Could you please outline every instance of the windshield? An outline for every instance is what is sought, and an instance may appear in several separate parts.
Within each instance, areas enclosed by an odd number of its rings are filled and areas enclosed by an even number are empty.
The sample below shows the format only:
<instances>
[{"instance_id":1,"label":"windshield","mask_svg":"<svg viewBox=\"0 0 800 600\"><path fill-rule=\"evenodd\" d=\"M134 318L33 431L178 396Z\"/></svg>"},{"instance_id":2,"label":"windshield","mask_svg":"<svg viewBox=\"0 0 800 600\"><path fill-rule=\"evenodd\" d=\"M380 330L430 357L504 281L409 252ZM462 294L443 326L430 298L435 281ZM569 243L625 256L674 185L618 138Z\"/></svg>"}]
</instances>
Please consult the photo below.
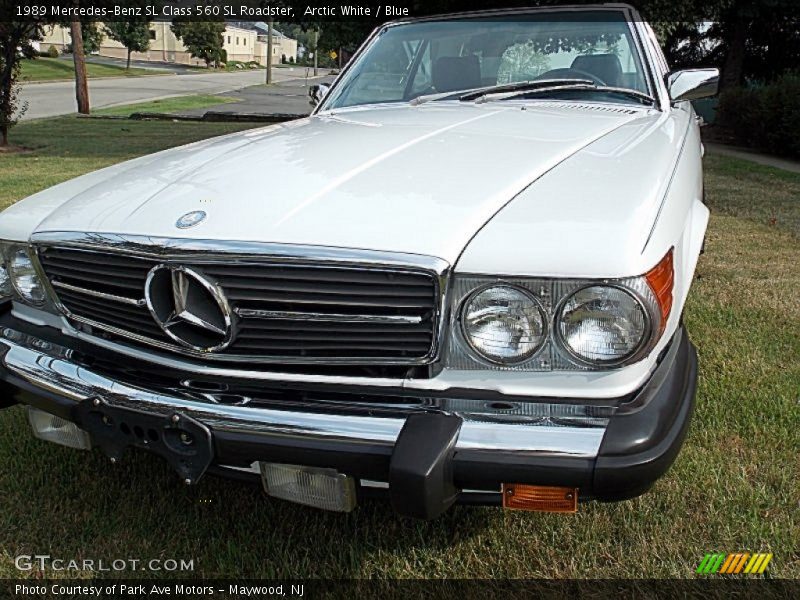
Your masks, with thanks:
<instances>
[{"instance_id":1,"label":"windshield","mask_svg":"<svg viewBox=\"0 0 800 600\"><path fill-rule=\"evenodd\" d=\"M475 19L463 19L410 23L389 27L378 36L330 92L323 105L323 110L374 103L407 102L418 97L540 79L573 79L590 80L593 84L647 93L648 89L637 45L623 13L615 11L571 11ZM609 101L632 102L631 98L619 94L607 93ZM575 98L576 92L572 91L568 98Z\"/></svg>"}]
</instances>

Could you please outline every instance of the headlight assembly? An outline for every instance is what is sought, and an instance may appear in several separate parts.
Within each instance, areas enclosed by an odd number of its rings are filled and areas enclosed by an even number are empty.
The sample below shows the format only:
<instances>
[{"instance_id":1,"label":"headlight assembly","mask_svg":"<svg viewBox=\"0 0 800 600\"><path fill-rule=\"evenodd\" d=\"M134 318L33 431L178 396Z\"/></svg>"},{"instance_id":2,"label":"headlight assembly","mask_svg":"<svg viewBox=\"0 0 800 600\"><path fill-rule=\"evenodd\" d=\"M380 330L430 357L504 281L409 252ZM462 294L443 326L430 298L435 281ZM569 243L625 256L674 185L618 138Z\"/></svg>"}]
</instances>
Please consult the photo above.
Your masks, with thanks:
<instances>
[{"instance_id":1,"label":"headlight assembly","mask_svg":"<svg viewBox=\"0 0 800 600\"><path fill-rule=\"evenodd\" d=\"M558 337L565 350L581 362L600 365L610 365L619 363L634 355L646 340L650 331L650 320L642 303L629 291L621 287L605 285L591 285L578 290L566 298L556 316Z\"/></svg>"},{"instance_id":2,"label":"headlight assembly","mask_svg":"<svg viewBox=\"0 0 800 600\"><path fill-rule=\"evenodd\" d=\"M9 298L12 294L12 288L9 274L4 261L2 260L2 256L0 256L0 299L4 299Z\"/></svg>"},{"instance_id":3,"label":"headlight assembly","mask_svg":"<svg viewBox=\"0 0 800 600\"><path fill-rule=\"evenodd\" d=\"M464 304L461 319L464 338L473 350L484 359L501 364L513 364L530 359L542 345L546 337L546 318L537 300L528 292L518 288L506 285L495 285L477 291L470 296Z\"/></svg>"},{"instance_id":4,"label":"headlight assembly","mask_svg":"<svg viewBox=\"0 0 800 600\"><path fill-rule=\"evenodd\" d=\"M43 304L45 300L45 293L44 288L26 248L17 248L11 250L6 264L12 285L23 301L38 306Z\"/></svg>"},{"instance_id":5,"label":"headlight assembly","mask_svg":"<svg viewBox=\"0 0 800 600\"><path fill-rule=\"evenodd\" d=\"M544 277L502 277L485 275L456 274L451 285L451 334L444 366L456 370L502 370L536 372L559 371L591 371L623 367L641 360L655 347L665 330L671 315L674 289L673 250L670 250L654 268L639 276L601 279L587 279Z\"/></svg>"}]
</instances>

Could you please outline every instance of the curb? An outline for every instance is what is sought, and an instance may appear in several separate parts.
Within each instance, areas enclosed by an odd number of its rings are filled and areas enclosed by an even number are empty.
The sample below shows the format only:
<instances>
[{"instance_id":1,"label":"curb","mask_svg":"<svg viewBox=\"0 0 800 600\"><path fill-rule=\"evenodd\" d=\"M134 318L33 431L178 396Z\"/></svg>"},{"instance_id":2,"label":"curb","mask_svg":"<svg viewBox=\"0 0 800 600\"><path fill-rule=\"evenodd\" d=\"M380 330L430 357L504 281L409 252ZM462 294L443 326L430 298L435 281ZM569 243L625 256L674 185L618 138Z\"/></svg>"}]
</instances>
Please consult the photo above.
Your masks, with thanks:
<instances>
[{"instance_id":1,"label":"curb","mask_svg":"<svg viewBox=\"0 0 800 600\"><path fill-rule=\"evenodd\" d=\"M200 116L175 114L143 112L133 113L129 116L105 115L78 115L78 118L87 119L112 120L123 121L129 120L144 121L175 121L198 122L249 122L278 123L306 118L307 114L275 113L271 114L259 113L248 114L244 113L231 113L208 111Z\"/></svg>"},{"instance_id":2,"label":"curb","mask_svg":"<svg viewBox=\"0 0 800 600\"><path fill-rule=\"evenodd\" d=\"M135 79L153 77L175 76L178 74L169 72L170 73L157 73L145 75L138 75L119 76L117 75L111 76L89 77L88 79L90 85L92 81L105 80L120 80ZM48 80L24 81L20 84L23 86L30 85L39 85L51 83L75 82L74 76L73 78L53 79Z\"/></svg>"}]
</instances>

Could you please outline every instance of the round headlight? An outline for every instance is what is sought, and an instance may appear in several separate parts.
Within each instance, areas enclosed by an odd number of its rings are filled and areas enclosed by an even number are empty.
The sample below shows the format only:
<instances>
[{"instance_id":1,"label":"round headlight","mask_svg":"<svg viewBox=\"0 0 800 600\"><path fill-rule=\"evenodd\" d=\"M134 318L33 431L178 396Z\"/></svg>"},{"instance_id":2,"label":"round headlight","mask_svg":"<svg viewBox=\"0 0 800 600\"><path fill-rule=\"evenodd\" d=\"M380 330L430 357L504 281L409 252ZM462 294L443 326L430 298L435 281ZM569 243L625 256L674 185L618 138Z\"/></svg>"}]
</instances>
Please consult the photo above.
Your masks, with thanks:
<instances>
[{"instance_id":1,"label":"round headlight","mask_svg":"<svg viewBox=\"0 0 800 600\"><path fill-rule=\"evenodd\" d=\"M514 364L529 359L542 345L546 337L546 322L543 311L534 297L521 289L504 285L497 285L480 290L472 295L465 303L462 312L462 328L465 339L476 353L490 361L503 364Z\"/></svg>"},{"instance_id":2,"label":"round headlight","mask_svg":"<svg viewBox=\"0 0 800 600\"><path fill-rule=\"evenodd\" d=\"M26 301L32 304L39 305L43 303L45 299L44 289L26 250L20 249L13 254L8 265L12 284L21 297Z\"/></svg>"},{"instance_id":3,"label":"round headlight","mask_svg":"<svg viewBox=\"0 0 800 600\"><path fill-rule=\"evenodd\" d=\"M641 302L630 293L618 287L595 285L580 289L570 296L563 304L559 312L557 321L560 340L570 354L579 360L594 364L613 364L621 362L635 353L641 346L647 335L649 327L647 316Z\"/></svg>"}]
</instances>

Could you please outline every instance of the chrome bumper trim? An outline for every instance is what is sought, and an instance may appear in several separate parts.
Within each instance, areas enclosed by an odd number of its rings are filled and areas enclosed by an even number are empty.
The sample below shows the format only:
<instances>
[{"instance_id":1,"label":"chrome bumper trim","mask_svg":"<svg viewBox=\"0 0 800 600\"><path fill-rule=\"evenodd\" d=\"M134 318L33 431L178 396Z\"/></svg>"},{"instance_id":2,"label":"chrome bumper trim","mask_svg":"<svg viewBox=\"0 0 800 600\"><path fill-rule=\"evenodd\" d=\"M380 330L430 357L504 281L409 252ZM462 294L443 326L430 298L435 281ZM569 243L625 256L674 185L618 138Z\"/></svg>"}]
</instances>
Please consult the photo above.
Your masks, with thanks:
<instances>
[{"instance_id":1,"label":"chrome bumper trim","mask_svg":"<svg viewBox=\"0 0 800 600\"><path fill-rule=\"evenodd\" d=\"M78 402L88 397L99 396L112 405L167 415L179 410L202 422L212 429L219 431L324 440L393 445L405 422L404 418L306 412L213 404L180 397L173 391L166 393L133 386L116 381L72 361L69 349L9 328L0 329L0 350L8 348L0 366L36 387ZM576 425L559 425L522 415L500 420L483 420L477 415L466 415L456 445L457 450L474 449L517 452L541 456L596 457L606 429L607 419L595 419Z\"/></svg>"}]
</instances>

